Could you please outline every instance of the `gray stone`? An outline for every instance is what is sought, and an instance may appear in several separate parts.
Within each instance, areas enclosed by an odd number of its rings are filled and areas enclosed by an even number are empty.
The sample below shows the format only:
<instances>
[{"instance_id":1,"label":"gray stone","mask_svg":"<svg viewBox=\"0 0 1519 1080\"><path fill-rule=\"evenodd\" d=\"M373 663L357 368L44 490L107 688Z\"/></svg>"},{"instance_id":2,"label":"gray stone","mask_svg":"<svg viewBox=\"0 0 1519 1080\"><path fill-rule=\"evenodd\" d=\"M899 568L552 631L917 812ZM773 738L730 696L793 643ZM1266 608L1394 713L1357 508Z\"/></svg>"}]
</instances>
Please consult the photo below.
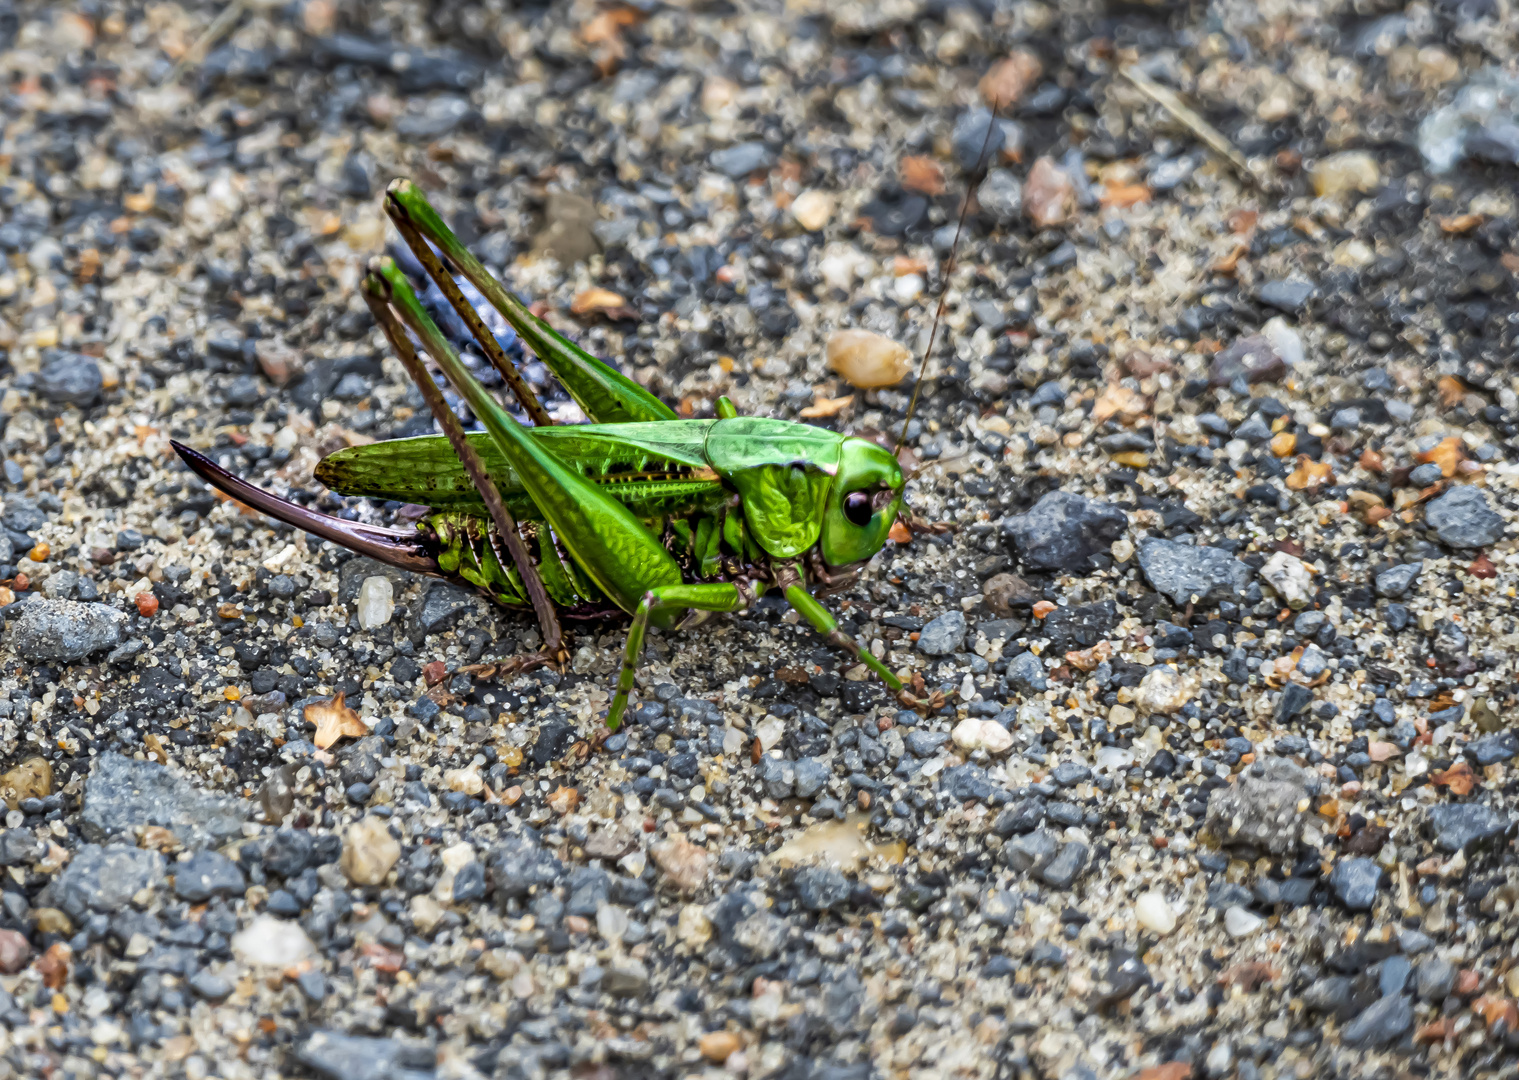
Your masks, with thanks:
<instances>
[{"instance_id":1,"label":"gray stone","mask_svg":"<svg viewBox=\"0 0 1519 1080\"><path fill-rule=\"evenodd\" d=\"M760 759L756 766L756 775L768 796L774 799L788 798L792 793L795 779L795 770L792 762L767 754Z\"/></svg>"},{"instance_id":2,"label":"gray stone","mask_svg":"<svg viewBox=\"0 0 1519 1080\"><path fill-rule=\"evenodd\" d=\"M1015 655L1008 663L1006 677L1013 685L1025 691L1042 692L1048 687L1044 666L1040 658L1029 650Z\"/></svg>"},{"instance_id":3,"label":"gray stone","mask_svg":"<svg viewBox=\"0 0 1519 1080\"><path fill-rule=\"evenodd\" d=\"M995 835L1006 838L1016 834L1027 834L1039 826L1046 814L1046 805L1043 799L1037 796L1033 796L1021 800L1016 804L1003 810L993 822L992 830Z\"/></svg>"},{"instance_id":4,"label":"gray stone","mask_svg":"<svg viewBox=\"0 0 1519 1080\"><path fill-rule=\"evenodd\" d=\"M764 142L752 141L738 144L709 154L709 163L715 169L733 179L741 179L757 171L770 168L774 156Z\"/></svg>"},{"instance_id":5,"label":"gray stone","mask_svg":"<svg viewBox=\"0 0 1519 1080\"><path fill-rule=\"evenodd\" d=\"M1214 355L1209 365L1210 383L1216 387L1231 386L1241 380L1247 384L1266 382L1279 382L1287 373L1286 362L1270 339L1262 335L1251 335L1239 339ZM1237 437L1252 438L1244 433L1244 429L1259 430L1266 423L1257 412L1235 433Z\"/></svg>"},{"instance_id":6,"label":"gray stone","mask_svg":"<svg viewBox=\"0 0 1519 1080\"><path fill-rule=\"evenodd\" d=\"M249 805L241 799L209 794L188 780L177 777L157 762L135 760L110 751L99 756L86 783L80 818L81 831L87 840L99 842L116 835L129 834L146 825L168 828L190 850L213 847L241 835L241 827L248 817Z\"/></svg>"},{"instance_id":7,"label":"gray stone","mask_svg":"<svg viewBox=\"0 0 1519 1080\"><path fill-rule=\"evenodd\" d=\"M989 131L994 121L991 110L983 106L977 106L966 110L957 117L951 136L954 155L964 169L976 169L982 161L983 151L988 161L995 160L996 155L1010 142L1021 145L1021 132L1017 125L1007 120L996 121L995 129Z\"/></svg>"},{"instance_id":8,"label":"gray stone","mask_svg":"<svg viewBox=\"0 0 1519 1080\"><path fill-rule=\"evenodd\" d=\"M1519 755L1519 734L1509 730L1481 737L1467 744L1463 751L1477 764L1483 767L1505 761Z\"/></svg>"},{"instance_id":9,"label":"gray stone","mask_svg":"<svg viewBox=\"0 0 1519 1080\"><path fill-rule=\"evenodd\" d=\"M1439 482L1443 476L1442 466L1433 462L1427 462L1412 469L1408 475L1408 483L1415 487L1423 488L1431 486Z\"/></svg>"},{"instance_id":10,"label":"gray stone","mask_svg":"<svg viewBox=\"0 0 1519 1080\"><path fill-rule=\"evenodd\" d=\"M334 1031L316 1030L297 1048L296 1057L305 1066L328 1080L432 1080L434 1073L431 1069L421 1070L405 1067L401 1060L403 1046L394 1040L350 1035Z\"/></svg>"},{"instance_id":11,"label":"gray stone","mask_svg":"<svg viewBox=\"0 0 1519 1080\"><path fill-rule=\"evenodd\" d=\"M1095 569L1094 556L1107 554L1112 544L1127 529L1128 519L1124 512L1111 504L1057 489L1047 493L1028 511L1008 520L1003 528L1025 565L1037 570L1059 570L1074 573L1085 573Z\"/></svg>"},{"instance_id":12,"label":"gray stone","mask_svg":"<svg viewBox=\"0 0 1519 1080\"><path fill-rule=\"evenodd\" d=\"M43 849L35 835L26 829L13 829L0 832L0 866L8 866L30 865L39 860Z\"/></svg>"},{"instance_id":13,"label":"gray stone","mask_svg":"<svg viewBox=\"0 0 1519 1080\"><path fill-rule=\"evenodd\" d=\"M1386 997L1402 993L1406 987L1412 970L1412 963L1404 956L1395 954L1386 958L1379 966L1378 985L1381 996Z\"/></svg>"},{"instance_id":14,"label":"gray stone","mask_svg":"<svg viewBox=\"0 0 1519 1080\"><path fill-rule=\"evenodd\" d=\"M796 874L794 881L798 899L804 907L815 912L827 911L841 907L847 903L852 887L848 879L837 869L825 866L815 866L803 869Z\"/></svg>"},{"instance_id":15,"label":"gray stone","mask_svg":"<svg viewBox=\"0 0 1519 1080\"><path fill-rule=\"evenodd\" d=\"M1285 723L1304 711L1312 702L1312 691L1298 683L1289 682L1284 688L1277 701L1274 713L1277 723Z\"/></svg>"},{"instance_id":16,"label":"gray stone","mask_svg":"<svg viewBox=\"0 0 1519 1080\"><path fill-rule=\"evenodd\" d=\"M338 600L346 605L357 601L364 580L373 576L383 577L390 581L397 595L417 579L416 575L396 567L387 565L371 558L361 556L345 561L339 570Z\"/></svg>"},{"instance_id":17,"label":"gray stone","mask_svg":"<svg viewBox=\"0 0 1519 1080\"><path fill-rule=\"evenodd\" d=\"M998 223L1007 224L1017 221L1021 213L1021 183L1010 170L998 168L989 171L976 192L979 207Z\"/></svg>"},{"instance_id":18,"label":"gray stone","mask_svg":"<svg viewBox=\"0 0 1519 1080\"><path fill-rule=\"evenodd\" d=\"M1262 303L1290 313L1295 313L1301 310L1315 294L1317 288L1313 282L1296 278L1266 281L1256 290L1256 298Z\"/></svg>"},{"instance_id":19,"label":"gray stone","mask_svg":"<svg viewBox=\"0 0 1519 1080\"><path fill-rule=\"evenodd\" d=\"M1259 414L1254 414L1236 427L1232 434L1236 438L1252 443L1262 443L1271 438L1271 429Z\"/></svg>"},{"instance_id":20,"label":"gray stone","mask_svg":"<svg viewBox=\"0 0 1519 1080\"><path fill-rule=\"evenodd\" d=\"M1379 999L1346 1026L1342 1033L1342 1041L1348 1045L1358 1047L1378 1047L1390 1045L1412 1026L1413 1020L1412 1000L1406 995L1401 994Z\"/></svg>"},{"instance_id":21,"label":"gray stone","mask_svg":"<svg viewBox=\"0 0 1519 1080\"><path fill-rule=\"evenodd\" d=\"M1390 598L1400 598L1405 596L1413 586L1422 570L1422 562L1411 562L1394 566L1377 574L1374 583L1376 594Z\"/></svg>"},{"instance_id":22,"label":"gray stone","mask_svg":"<svg viewBox=\"0 0 1519 1080\"><path fill-rule=\"evenodd\" d=\"M127 617L124 613L103 603L81 603L67 600L38 598L27 602L21 614L12 624L9 636L9 645L20 659L35 662L73 662L100 651L113 648L120 643Z\"/></svg>"},{"instance_id":23,"label":"gray stone","mask_svg":"<svg viewBox=\"0 0 1519 1080\"><path fill-rule=\"evenodd\" d=\"M151 850L116 845L105 847L87 843L78 849L71 860L47 888L52 903L78 922L91 912L110 914L122 909L142 890L159 886L164 882L166 866L163 856Z\"/></svg>"},{"instance_id":24,"label":"gray stone","mask_svg":"<svg viewBox=\"0 0 1519 1080\"><path fill-rule=\"evenodd\" d=\"M1332 1014L1343 1018L1352 1012L1352 982L1347 976L1331 976L1317 980L1309 986L1303 996L1305 1005L1311 1010L1317 1013Z\"/></svg>"},{"instance_id":25,"label":"gray stone","mask_svg":"<svg viewBox=\"0 0 1519 1080\"><path fill-rule=\"evenodd\" d=\"M1476 548L1491 545L1503 537L1505 528L1503 518L1492 509L1483 490L1473 486L1462 485L1451 488L1428 504L1425 513L1425 521L1443 544L1453 548Z\"/></svg>"},{"instance_id":26,"label":"gray stone","mask_svg":"<svg viewBox=\"0 0 1519 1080\"><path fill-rule=\"evenodd\" d=\"M1184 155L1179 157L1160 162L1149 171L1147 182L1152 191L1164 192L1173 190L1190 177L1198 164L1191 155Z\"/></svg>"},{"instance_id":27,"label":"gray stone","mask_svg":"<svg viewBox=\"0 0 1519 1080\"><path fill-rule=\"evenodd\" d=\"M1004 859L1013 870L1022 873L1032 872L1054 858L1060 847L1060 841L1056 834L1050 830L1041 828L1029 833L1017 836L1003 846Z\"/></svg>"},{"instance_id":28,"label":"gray stone","mask_svg":"<svg viewBox=\"0 0 1519 1080\"><path fill-rule=\"evenodd\" d=\"M424 633L434 633L444 628L466 612L478 609L478 600L474 594L458 586L445 582L435 581L428 584L422 596L414 605L413 618L418 628Z\"/></svg>"},{"instance_id":29,"label":"gray stone","mask_svg":"<svg viewBox=\"0 0 1519 1080\"><path fill-rule=\"evenodd\" d=\"M1015 925L1021 912L1022 900L1017 893L1001 889L984 894L980 903L980 913L984 921L1000 927L1007 928Z\"/></svg>"},{"instance_id":30,"label":"gray stone","mask_svg":"<svg viewBox=\"0 0 1519 1080\"><path fill-rule=\"evenodd\" d=\"M734 925L730 935L732 943L747 951L754 960L763 961L775 956L784 946L791 929L785 920L766 910L760 910L742 919Z\"/></svg>"},{"instance_id":31,"label":"gray stone","mask_svg":"<svg viewBox=\"0 0 1519 1080\"><path fill-rule=\"evenodd\" d=\"M1331 415L1330 426L1332 430L1344 432L1353 432L1361 425L1362 415L1360 409L1352 407L1337 410Z\"/></svg>"},{"instance_id":32,"label":"gray stone","mask_svg":"<svg viewBox=\"0 0 1519 1080\"><path fill-rule=\"evenodd\" d=\"M195 903L205 902L215 896L230 896L242 894L246 886L242 870L229 858L216 851L198 851L187 860L174 864L174 892L182 899Z\"/></svg>"},{"instance_id":33,"label":"gray stone","mask_svg":"<svg viewBox=\"0 0 1519 1080\"><path fill-rule=\"evenodd\" d=\"M920 758L932 758L950 739L950 734L946 732L913 729L904 736L904 743L908 751Z\"/></svg>"},{"instance_id":34,"label":"gray stone","mask_svg":"<svg viewBox=\"0 0 1519 1080\"><path fill-rule=\"evenodd\" d=\"M13 494L6 498L3 513L0 518L6 528L21 533L28 533L43 526L49 520L47 511L34 500L23 495Z\"/></svg>"},{"instance_id":35,"label":"gray stone","mask_svg":"<svg viewBox=\"0 0 1519 1080\"><path fill-rule=\"evenodd\" d=\"M487 859L487 868L498 902L504 903L509 899L526 897L536 887L556 883L563 865L526 834L515 834L505 838L492 848Z\"/></svg>"},{"instance_id":36,"label":"gray stone","mask_svg":"<svg viewBox=\"0 0 1519 1080\"><path fill-rule=\"evenodd\" d=\"M984 768L971 764L966 764L944 770L941 779L941 787L951 798L962 801L975 800L985 802L990 802L999 790L991 782Z\"/></svg>"},{"instance_id":37,"label":"gray stone","mask_svg":"<svg viewBox=\"0 0 1519 1080\"><path fill-rule=\"evenodd\" d=\"M202 969L189 980L189 985L199 997L212 1001L219 1001L229 996L234 988L232 981L207 969Z\"/></svg>"},{"instance_id":38,"label":"gray stone","mask_svg":"<svg viewBox=\"0 0 1519 1080\"><path fill-rule=\"evenodd\" d=\"M1458 970L1450 961L1438 955L1431 955L1419 961L1415 973L1415 989L1420 1000L1433 1003L1440 1003L1453 991Z\"/></svg>"},{"instance_id":39,"label":"gray stone","mask_svg":"<svg viewBox=\"0 0 1519 1080\"><path fill-rule=\"evenodd\" d=\"M452 131L469 117L471 109L467 99L449 95L441 95L425 102L418 111L405 113L395 121L394 129L401 137L411 139L436 139Z\"/></svg>"},{"instance_id":40,"label":"gray stone","mask_svg":"<svg viewBox=\"0 0 1519 1080\"><path fill-rule=\"evenodd\" d=\"M1480 844L1504 835L1514 824L1508 815L1479 803L1443 803L1430 808L1428 815L1429 831L1433 834L1435 843L1440 850L1450 854L1465 850L1473 844Z\"/></svg>"},{"instance_id":41,"label":"gray stone","mask_svg":"<svg viewBox=\"0 0 1519 1080\"><path fill-rule=\"evenodd\" d=\"M1066 761L1057 765L1050 774L1050 778L1053 782L1062 787L1070 787L1089 780L1092 774L1089 767L1078 762Z\"/></svg>"},{"instance_id":42,"label":"gray stone","mask_svg":"<svg viewBox=\"0 0 1519 1080\"><path fill-rule=\"evenodd\" d=\"M1079 878L1086 868L1089 854L1089 850L1086 845L1077 841L1070 841L1063 845L1054 858L1035 870L1035 875L1053 888L1064 889L1068 888Z\"/></svg>"},{"instance_id":43,"label":"gray stone","mask_svg":"<svg viewBox=\"0 0 1519 1080\"><path fill-rule=\"evenodd\" d=\"M826 785L832 774L826 765L812 757L801 757L794 764L795 779L794 784L794 793L797 798L810 799L817 795Z\"/></svg>"},{"instance_id":44,"label":"gray stone","mask_svg":"<svg viewBox=\"0 0 1519 1080\"><path fill-rule=\"evenodd\" d=\"M1153 588L1180 607L1192 601L1201 606L1211 601L1228 599L1249 588L1252 575L1251 568L1222 549L1206 546L1192 546L1157 538L1148 538L1139 545L1138 560L1140 569Z\"/></svg>"},{"instance_id":45,"label":"gray stone","mask_svg":"<svg viewBox=\"0 0 1519 1080\"><path fill-rule=\"evenodd\" d=\"M262 399L262 387L258 379L251 375L245 374L238 376L229 384L224 393L227 403L235 407L249 408L257 404Z\"/></svg>"},{"instance_id":46,"label":"gray stone","mask_svg":"<svg viewBox=\"0 0 1519 1080\"><path fill-rule=\"evenodd\" d=\"M45 363L38 373L35 388L38 394L56 404L72 404L84 407L96 404L102 399L104 383L102 373L96 360L83 354L65 353Z\"/></svg>"},{"instance_id":47,"label":"gray stone","mask_svg":"<svg viewBox=\"0 0 1519 1080\"><path fill-rule=\"evenodd\" d=\"M602 981L602 989L613 996L623 998L642 996L648 992L650 985L650 976L647 968L641 961L631 958L620 958L613 960Z\"/></svg>"},{"instance_id":48,"label":"gray stone","mask_svg":"<svg viewBox=\"0 0 1519 1080\"><path fill-rule=\"evenodd\" d=\"M962 650L967 632L967 620L962 612L952 610L932 620L921 630L917 646L919 650L928 656L940 656L951 655Z\"/></svg>"},{"instance_id":49,"label":"gray stone","mask_svg":"<svg viewBox=\"0 0 1519 1080\"><path fill-rule=\"evenodd\" d=\"M1370 858L1359 857L1338 860L1330 875L1329 883L1337 898L1351 911L1369 911L1375 901L1377 891L1383 877L1382 868Z\"/></svg>"},{"instance_id":50,"label":"gray stone","mask_svg":"<svg viewBox=\"0 0 1519 1080\"><path fill-rule=\"evenodd\" d=\"M1302 824L1297 805L1309 797L1310 775L1293 762L1277 757L1268 757L1244 769L1235 784L1218 790L1208 804L1206 822L1211 831L1226 845L1255 847L1277 855L1285 855L1296 846Z\"/></svg>"}]
</instances>

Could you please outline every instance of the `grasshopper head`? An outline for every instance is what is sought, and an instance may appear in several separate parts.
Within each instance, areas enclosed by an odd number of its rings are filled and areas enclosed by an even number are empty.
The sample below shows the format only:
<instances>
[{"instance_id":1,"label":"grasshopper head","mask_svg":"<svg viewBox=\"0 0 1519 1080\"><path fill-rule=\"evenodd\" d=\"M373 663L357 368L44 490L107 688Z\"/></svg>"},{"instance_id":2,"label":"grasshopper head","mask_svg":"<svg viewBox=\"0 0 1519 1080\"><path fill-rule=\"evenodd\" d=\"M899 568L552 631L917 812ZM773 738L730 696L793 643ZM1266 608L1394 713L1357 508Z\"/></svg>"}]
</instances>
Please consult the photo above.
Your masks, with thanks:
<instances>
[{"instance_id":1,"label":"grasshopper head","mask_svg":"<svg viewBox=\"0 0 1519 1080\"><path fill-rule=\"evenodd\" d=\"M831 566L842 567L868 559L881 550L900 509L905 481L897 459L891 451L864 439L851 437L843 440L838 469L831 489L822 527L820 542L823 560Z\"/></svg>"}]
</instances>

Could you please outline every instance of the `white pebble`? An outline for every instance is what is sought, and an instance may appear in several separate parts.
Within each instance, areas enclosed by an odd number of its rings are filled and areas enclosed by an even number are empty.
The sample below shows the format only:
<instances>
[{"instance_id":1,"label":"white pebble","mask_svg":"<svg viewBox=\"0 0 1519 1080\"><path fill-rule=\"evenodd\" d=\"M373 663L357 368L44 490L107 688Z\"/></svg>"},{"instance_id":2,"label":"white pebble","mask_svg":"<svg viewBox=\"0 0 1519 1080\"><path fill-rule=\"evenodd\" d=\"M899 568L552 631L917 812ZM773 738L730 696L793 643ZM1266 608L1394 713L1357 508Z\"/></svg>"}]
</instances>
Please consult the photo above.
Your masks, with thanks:
<instances>
[{"instance_id":1,"label":"white pebble","mask_svg":"<svg viewBox=\"0 0 1519 1080\"><path fill-rule=\"evenodd\" d=\"M1305 607L1311 600L1315 590L1312 575L1303 561L1285 552L1276 552L1262 567L1259 574L1278 594L1287 605L1295 610Z\"/></svg>"},{"instance_id":2,"label":"white pebble","mask_svg":"<svg viewBox=\"0 0 1519 1080\"><path fill-rule=\"evenodd\" d=\"M759 741L762 752L768 752L780 743L785 734L785 724L781 719L772 715L768 715L755 726L755 734Z\"/></svg>"},{"instance_id":3,"label":"white pebble","mask_svg":"<svg viewBox=\"0 0 1519 1080\"><path fill-rule=\"evenodd\" d=\"M967 718L959 723L952 732L952 738L958 748L971 752L982 750L994 755L1006 752L1012 746L1012 734L997 721L974 718Z\"/></svg>"},{"instance_id":4,"label":"white pebble","mask_svg":"<svg viewBox=\"0 0 1519 1080\"><path fill-rule=\"evenodd\" d=\"M1140 926L1160 936L1166 936L1174 930L1177 920L1173 909L1162 893L1155 891L1149 891L1140 895L1135 902L1135 917Z\"/></svg>"},{"instance_id":5,"label":"white pebble","mask_svg":"<svg viewBox=\"0 0 1519 1080\"><path fill-rule=\"evenodd\" d=\"M1264 919L1237 905L1225 909L1225 929L1230 936L1240 938L1255 934L1264 924Z\"/></svg>"},{"instance_id":6,"label":"white pebble","mask_svg":"<svg viewBox=\"0 0 1519 1080\"><path fill-rule=\"evenodd\" d=\"M894 280L893 291L897 299L904 303L910 303L918 299L924 289L924 280L922 276L917 274L907 274Z\"/></svg>"},{"instance_id":7,"label":"white pebble","mask_svg":"<svg viewBox=\"0 0 1519 1080\"><path fill-rule=\"evenodd\" d=\"M363 629L368 630L385 625L391 619L394 609L394 596L392 584L386 577L375 575L364 579L359 592L358 617L360 625Z\"/></svg>"},{"instance_id":8,"label":"white pebble","mask_svg":"<svg viewBox=\"0 0 1519 1080\"><path fill-rule=\"evenodd\" d=\"M620 942L629 929L630 919L625 908L603 901L598 904L596 920L598 933L604 939L610 942Z\"/></svg>"},{"instance_id":9,"label":"white pebble","mask_svg":"<svg viewBox=\"0 0 1519 1080\"><path fill-rule=\"evenodd\" d=\"M1190 699L1194 687L1191 680L1182 676L1174 667L1168 665L1154 667L1141 681L1135 700L1140 712L1146 714L1172 714L1182 708Z\"/></svg>"},{"instance_id":10,"label":"white pebble","mask_svg":"<svg viewBox=\"0 0 1519 1080\"><path fill-rule=\"evenodd\" d=\"M799 194L791 206L791 212L796 221L809 231L816 231L823 228L832 217L834 206L833 199L826 193L814 189Z\"/></svg>"},{"instance_id":11,"label":"white pebble","mask_svg":"<svg viewBox=\"0 0 1519 1080\"><path fill-rule=\"evenodd\" d=\"M255 916L246 928L233 935L231 945L233 952L246 963L277 968L289 967L314 954L315 950L313 944L303 929L296 923L265 914Z\"/></svg>"}]
</instances>

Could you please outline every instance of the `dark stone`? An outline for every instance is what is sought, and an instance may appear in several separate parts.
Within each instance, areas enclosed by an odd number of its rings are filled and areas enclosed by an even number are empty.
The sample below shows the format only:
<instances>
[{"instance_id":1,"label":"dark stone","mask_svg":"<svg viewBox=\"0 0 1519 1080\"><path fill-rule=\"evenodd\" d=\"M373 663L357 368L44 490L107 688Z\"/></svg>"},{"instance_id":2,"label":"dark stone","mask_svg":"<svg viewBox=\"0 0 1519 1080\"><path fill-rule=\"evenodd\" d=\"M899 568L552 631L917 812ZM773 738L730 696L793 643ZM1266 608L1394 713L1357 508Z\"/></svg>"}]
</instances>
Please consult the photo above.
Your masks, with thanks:
<instances>
[{"instance_id":1,"label":"dark stone","mask_svg":"<svg viewBox=\"0 0 1519 1080\"><path fill-rule=\"evenodd\" d=\"M1035 875L1053 888L1064 889L1068 888L1079 878L1086 868L1090 851L1086 845L1076 841L1066 843L1050 861L1035 870Z\"/></svg>"},{"instance_id":2,"label":"dark stone","mask_svg":"<svg viewBox=\"0 0 1519 1080\"><path fill-rule=\"evenodd\" d=\"M85 407L95 404L101 400L103 393L103 376L96 360L85 355L66 352L45 363L38 373L35 388L40 395L56 404L72 404Z\"/></svg>"},{"instance_id":3,"label":"dark stone","mask_svg":"<svg viewBox=\"0 0 1519 1080\"><path fill-rule=\"evenodd\" d=\"M57 906L78 923L91 912L111 914L127 906L140 891L163 884L165 876L165 860L159 853L143 849L114 845L106 847L85 843L45 891L51 894L51 906Z\"/></svg>"},{"instance_id":4,"label":"dark stone","mask_svg":"<svg viewBox=\"0 0 1519 1080\"><path fill-rule=\"evenodd\" d=\"M1290 313L1295 313L1301 310L1317 292L1314 283L1301 279L1284 279L1264 282L1256 291L1256 297L1262 303Z\"/></svg>"},{"instance_id":5,"label":"dark stone","mask_svg":"<svg viewBox=\"0 0 1519 1080\"><path fill-rule=\"evenodd\" d=\"M1269 757L1254 763L1243 771L1234 785L1219 790L1209 802L1206 819L1210 829L1224 844L1254 847L1279 855L1287 854L1296 843L1302 825L1297 804L1308 798L1311 776L1286 758Z\"/></svg>"},{"instance_id":6,"label":"dark stone","mask_svg":"<svg viewBox=\"0 0 1519 1080\"><path fill-rule=\"evenodd\" d=\"M535 838L524 832L506 837L493 847L487 859L487 872L499 903L514 898L525 898L535 887L551 885L556 882L563 868L560 861L544 850Z\"/></svg>"},{"instance_id":7,"label":"dark stone","mask_svg":"<svg viewBox=\"0 0 1519 1080\"><path fill-rule=\"evenodd\" d=\"M575 740L576 728L565 720L551 719L544 723L540 729L531 751L531 758L536 765L544 766L562 757Z\"/></svg>"},{"instance_id":8,"label":"dark stone","mask_svg":"<svg viewBox=\"0 0 1519 1080\"><path fill-rule=\"evenodd\" d=\"M1505 529L1504 519L1493 510L1483 489L1468 484L1450 488L1427 505L1425 512L1425 522L1443 544L1453 548L1464 549L1483 547L1493 544L1503 537Z\"/></svg>"},{"instance_id":9,"label":"dark stone","mask_svg":"<svg viewBox=\"0 0 1519 1080\"><path fill-rule=\"evenodd\" d=\"M1004 525L1004 531L1018 552L1024 564L1034 569L1086 573L1097 568L1092 560L1095 555L1106 555L1113 542L1123 534L1129 522L1125 513L1113 505L1069 492L1049 491L1027 512L1013 517Z\"/></svg>"},{"instance_id":10,"label":"dark stone","mask_svg":"<svg viewBox=\"0 0 1519 1080\"><path fill-rule=\"evenodd\" d=\"M1139 566L1146 579L1156 590L1180 608L1191 602L1201 605L1232 598L1249 588L1253 573L1247 565L1220 548L1187 545L1157 538L1150 538L1141 542L1138 553Z\"/></svg>"},{"instance_id":11,"label":"dark stone","mask_svg":"<svg viewBox=\"0 0 1519 1080\"><path fill-rule=\"evenodd\" d=\"M19 605L21 612L11 625L6 636L9 648L23 660L42 663L55 661L69 663L120 644L127 617L122 611L102 603L81 603L69 600L35 597Z\"/></svg>"},{"instance_id":12,"label":"dark stone","mask_svg":"<svg viewBox=\"0 0 1519 1080\"><path fill-rule=\"evenodd\" d=\"M202 903L216 896L240 895L247 886L241 868L229 858L216 851L198 851L187 860L173 864L175 895L192 903Z\"/></svg>"},{"instance_id":13,"label":"dark stone","mask_svg":"<svg viewBox=\"0 0 1519 1080\"><path fill-rule=\"evenodd\" d=\"M1429 831L1433 833L1436 846L1442 851L1452 854L1465 850L1475 844L1481 844L1506 834L1514 824L1508 815L1478 803L1443 803L1430 808L1428 815Z\"/></svg>"},{"instance_id":14,"label":"dark stone","mask_svg":"<svg viewBox=\"0 0 1519 1080\"><path fill-rule=\"evenodd\" d=\"M805 868L797 873L794 882L799 901L809 910L819 912L840 908L847 903L852 887L848 879L836 869L824 865Z\"/></svg>"},{"instance_id":15,"label":"dark stone","mask_svg":"<svg viewBox=\"0 0 1519 1080\"><path fill-rule=\"evenodd\" d=\"M1331 872L1329 880L1330 886L1337 898L1351 911L1367 911L1371 909L1383 876L1382 868L1369 857L1341 858Z\"/></svg>"},{"instance_id":16,"label":"dark stone","mask_svg":"<svg viewBox=\"0 0 1519 1080\"><path fill-rule=\"evenodd\" d=\"M1391 1045L1413 1025L1412 1001L1407 995L1399 994L1379 999L1347 1025L1342 1032L1342 1040L1348 1045L1358 1047L1378 1047Z\"/></svg>"},{"instance_id":17,"label":"dark stone","mask_svg":"<svg viewBox=\"0 0 1519 1080\"><path fill-rule=\"evenodd\" d=\"M210 794L191 782L171 774L167 768L153 761L139 761L109 751L99 756L86 783L80 818L81 831L86 839L97 842L147 826L167 827L187 849L214 847L241 835L241 827L248 817L249 805L241 799Z\"/></svg>"}]
</instances>

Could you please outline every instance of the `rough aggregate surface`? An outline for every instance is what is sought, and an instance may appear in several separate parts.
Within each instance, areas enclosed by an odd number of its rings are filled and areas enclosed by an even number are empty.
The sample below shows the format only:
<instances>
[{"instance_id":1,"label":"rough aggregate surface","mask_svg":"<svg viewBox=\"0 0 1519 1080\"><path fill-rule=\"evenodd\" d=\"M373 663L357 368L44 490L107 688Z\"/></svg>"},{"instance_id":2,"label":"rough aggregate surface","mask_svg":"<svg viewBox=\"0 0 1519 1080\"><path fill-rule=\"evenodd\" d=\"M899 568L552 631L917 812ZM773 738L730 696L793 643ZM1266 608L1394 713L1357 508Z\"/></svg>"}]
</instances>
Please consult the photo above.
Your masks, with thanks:
<instances>
[{"instance_id":1,"label":"rough aggregate surface","mask_svg":"<svg viewBox=\"0 0 1519 1080\"><path fill-rule=\"evenodd\" d=\"M555 5L329 0L239 4L214 36L211 3L0 3L0 1045L0 1076L434 1080L720 1076L812 1080L880 1077L1220 1078L1509 1077L1519 1050L1517 617L1519 14L1506 2L1040 3L1024 0ZM922 354L940 289L948 300L907 440L913 513L954 528L885 547L857 583L827 600L847 631L946 705L911 713L775 602L687 633L651 631L628 726L609 737L601 724L625 631L614 621L573 626L568 665L508 679L496 662L538 647L538 629L457 586L392 569L272 523L214 494L178 465L171 438L314 510L382 524L412 520L410 508L326 493L311 472L327 452L433 428L356 291L370 257L389 251L411 273L378 204L391 176L413 178L481 259L557 326L693 417L727 393L741 411L892 438L914 385L856 389L825 365L830 334L865 329ZM558 421L584 419L499 321L493 324ZM962 196L976 191L953 272L944 278ZM420 295L451 336L466 332L433 286Z\"/></svg>"}]
</instances>

